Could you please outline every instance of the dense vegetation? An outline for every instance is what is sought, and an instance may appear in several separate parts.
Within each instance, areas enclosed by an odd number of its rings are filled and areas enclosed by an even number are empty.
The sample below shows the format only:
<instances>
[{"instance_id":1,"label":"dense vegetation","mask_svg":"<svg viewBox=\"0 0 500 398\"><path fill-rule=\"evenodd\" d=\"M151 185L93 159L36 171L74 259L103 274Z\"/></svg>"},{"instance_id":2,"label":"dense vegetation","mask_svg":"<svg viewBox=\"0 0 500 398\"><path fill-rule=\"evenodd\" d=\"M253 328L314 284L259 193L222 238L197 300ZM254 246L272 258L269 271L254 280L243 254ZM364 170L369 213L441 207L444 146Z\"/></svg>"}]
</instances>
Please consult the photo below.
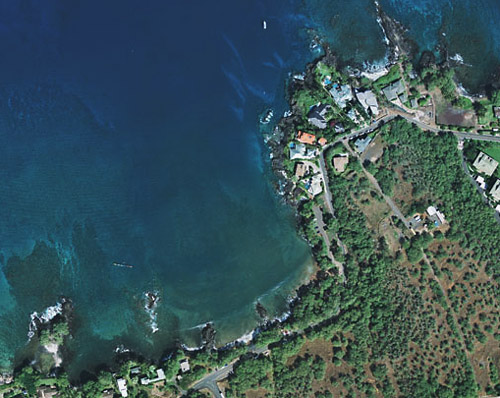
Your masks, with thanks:
<instances>
[{"instance_id":1,"label":"dense vegetation","mask_svg":"<svg viewBox=\"0 0 500 398\"><path fill-rule=\"evenodd\" d=\"M381 138L385 141L384 155L377 164L371 166L378 177L390 180L389 184L379 184L391 196L391 188L404 182L414 194L407 198L406 209L420 209L432 204L439 206L449 221L448 229L414 236L390 216L386 220L391 225L383 236L367 222L370 211L381 201L373 192L358 162L350 162L348 171L341 176L331 172L330 178L336 218L326 218L330 236L337 234L348 250L343 257L347 281L336 276L336 269L328 269L321 243L314 234L314 229L305 227L304 232L315 242L315 253L326 272L305 288L286 327L298 333L271 344L270 357L244 358L239 365L243 371L236 371L230 379L228 396L240 397L250 389L278 397L295 396L287 389L289 385L302 396L318 397L335 396L476 397L480 391L491 393L500 389L496 376L498 361L498 293L500 248L498 244L500 227L493 218L492 211L482 203L463 173L454 136L427 133L400 119L381 129ZM310 202L302 204L301 212L305 224L314 223ZM318 347L324 364L318 371L314 364ZM399 236L395 247L389 247L389 235ZM478 360L489 364L486 369L477 367ZM388 171L378 174L380 167ZM483 352L487 345L492 352ZM479 282L490 277L489 283Z\"/></svg>"}]
</instances>

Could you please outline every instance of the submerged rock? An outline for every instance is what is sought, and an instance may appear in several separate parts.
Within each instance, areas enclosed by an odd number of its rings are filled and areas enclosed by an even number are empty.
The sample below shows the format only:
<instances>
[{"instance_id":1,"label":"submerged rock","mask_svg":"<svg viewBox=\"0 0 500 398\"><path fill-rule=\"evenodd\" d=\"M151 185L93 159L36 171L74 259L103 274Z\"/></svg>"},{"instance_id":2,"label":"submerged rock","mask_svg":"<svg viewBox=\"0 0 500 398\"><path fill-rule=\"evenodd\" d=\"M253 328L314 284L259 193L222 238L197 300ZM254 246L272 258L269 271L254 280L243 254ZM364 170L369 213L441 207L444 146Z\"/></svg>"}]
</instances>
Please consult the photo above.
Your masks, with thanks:
<instances>
[{"instance_id":1,"label":"submerged rock","mask_svg":"<svg viewBox=\"0 0 500 398\"><path fill-rule=\"evenodd\" d=\"M216 331L212 323L207 323L203 328L201 332L202 342L202 347L210 349L215 348L215 343Z\"/></svg>"},{"instance_id":2,"label":"submerged rock","mask_svg":"<svg viewBox=\"0 0 500 398\"><path fill-rule=\"evenodd\" d=\"M257 313L261 319L266 320L268 319L268 313L265 307L259 302L257 302L255 306L255 309Z\"/></svg>"}]
</instances>

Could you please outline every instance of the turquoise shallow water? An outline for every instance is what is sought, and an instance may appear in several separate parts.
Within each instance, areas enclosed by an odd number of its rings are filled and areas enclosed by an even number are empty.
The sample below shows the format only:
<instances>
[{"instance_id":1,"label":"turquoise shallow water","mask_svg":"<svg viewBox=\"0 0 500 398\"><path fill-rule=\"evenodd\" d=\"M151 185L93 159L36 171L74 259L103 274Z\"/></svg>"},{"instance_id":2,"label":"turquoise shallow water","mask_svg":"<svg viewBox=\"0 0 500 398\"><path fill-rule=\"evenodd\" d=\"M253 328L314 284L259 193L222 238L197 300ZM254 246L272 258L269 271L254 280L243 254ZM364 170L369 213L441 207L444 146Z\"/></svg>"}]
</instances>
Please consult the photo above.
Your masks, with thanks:
<instances>
[{"instance_id":1,"label":"turquoise shallow water","mask_svg":"<svg viewBox=\"0 0 500 398\"><path fill-rule=\"evenodd\" d=\"M345 62L368 63L382 62L386 52L371 0L289 1L272 4L255 1L177 4L153 0L146 5L127 0L119 2L62 2L0 2L0 49L9 59L0 65L0 243L0 366L11 366L16 351L26 345L30 314L55 304L62 294L72 298L75 308L75 336L70 345L68 367L73 376L111 358L114 347L121 344L153 358L177 340L198 344L200 324L214 320L220 342L234 338L256 325L254 305L259 298L275 316L286 308L286 297L307 274L312 262L308 247L296 234L292 211L282 204L272 188L267 155L258 132L257 114L272 105L278 114L285 110L284 83L289 71L299 71L316 55L308 49L311 30L324 35ZM497 66L499 32L495 22L500 8L492 1L482 1L480 8L468 1L413 2L384 0L381 6L408 26L410 36L424 49L433 50L440 40L446 40L452 52L459 52L470 65L461 71L471 88L486 83ZM153 333L150 316L144 309L144 291L157 290L161 297L156 316L158 332ZM113 260L134 264L133 270L111 267ZM262 19L266 19L268 30L262 30Z\"/></svg>"}]
</instances>

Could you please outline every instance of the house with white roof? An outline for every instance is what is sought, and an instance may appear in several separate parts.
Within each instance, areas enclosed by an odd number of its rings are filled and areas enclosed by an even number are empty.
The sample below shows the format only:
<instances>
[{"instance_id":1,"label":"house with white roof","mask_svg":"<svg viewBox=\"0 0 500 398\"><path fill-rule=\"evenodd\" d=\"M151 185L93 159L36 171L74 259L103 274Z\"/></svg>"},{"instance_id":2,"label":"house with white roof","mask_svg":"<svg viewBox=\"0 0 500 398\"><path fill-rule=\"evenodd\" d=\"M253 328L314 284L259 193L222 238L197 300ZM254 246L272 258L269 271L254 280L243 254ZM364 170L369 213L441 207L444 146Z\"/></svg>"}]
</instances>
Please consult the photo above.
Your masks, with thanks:
<instances>
[{"instance_id":1,"label":"house with white roof","mask_svg":"<svg viewBox=\"0 0 500 398\"><path fill-rule=\"evenodd\" d=\"M299 143L291 143L289 147L290 151L290 158L291 160L300 159L312 159L316 157L318 153L317 149L308 148L305 144Z\"/></svg>"},{"instance_id":2,"label":"house with white roof","mask_svg":"<svg viewBox=\"0 0 500 398\"><path fill-rule=\"evenodd\" d=\"M181 371L184 373L189 371L190 369L190 365L188 359L185 359L181 362L180 363Z\"/></svg>"},{"instance_id":3,"label":"house with white roof","mask_svg":"<svg viewBox=\"0 0 500 398\"><path fill-rule=\"evenodd\" d=\"M489 156L482 152L480 152L476 158L473 164L477 171L481 173L488 175L486 176L491 176L494 172L498 166L498 162Z\"/></svg>"},{"instance_id":4,"label":"house with white roof","mask_svg":"<svg viewBox=\"0 0 500 398\"><path fill-rule=\"evenodd\" d=\"M323 189L322 188L322 178L320 174L315 174L317 175L312 176L305 184L307 191L313 196L315 196L321 193Z\"/></svg>"},{"instance_id":5,"label":"house with white roof","mask_svg":"<svg viewBox=\"0 0 500 398\"><path fill-rule=\"evenodd\" d=\"M433 206L429 206L427 209L427 213L429 217L430 220L434 222L435 226L438 227L446 222L444 214L437 209Z\"/></svg>"},{"instance_id":6,"label":"house with white roof","mask_svg":"<svg viewBox=\"0 0 500 398\"><path fill-rule=\"evenodd\" d=\"M361 92L356 92L356 96L358 100L363 107L367 112L371 112L372 116L377 116L379 113L379 109L377 100L376 96L373 91L369 90Z\"/></svg>"},{"instance_id":7,"label":"house with white roof","mask_svg":"<svg viewBox=\"0 0 500 398\"><path fill-rule=\"evenodd\" d=\"M336 104L342 109L346 107L347 103L353 99L352 88L348 85L342 85L335 83L330 91L329 91L333 98Z\"/></svg>"},{"instance_id":8,"label":"house with white roof","mask_svg":"<svg viewBox=\"0 0 500 398\"><path fill-rule=\"evenodd\" d=\"M166 377L165 376L164 370L162 368L158 368L157 371L157 377L152 379L147 378L145 377L141 379L141 384L146 385L155 383L161 381L165 380Z\"/></svg>"},{"instance_id":9,"label":"house with white roof","mask_svg":"<svg viewBox=\"0 0 500 398\"><path fill-rule=\"evenodd\" d=\"M117 386L121 396L125 398L128 397L127 381L125 379L121 378L119 379L117 379Z\"/></svg>"},{"instance_id":10,"label":"house with white roof","mask_svg":"<svg viewBox=\"0 0 500 398\"><path fill-rule=\"evenodd\" d=\"M485 180L483 179L485 178L480 175L478 175L475 180L479 186L483 191L486 190L487 186Z\"/></svg>"},{"instance_id":11,"label":"house with white roof","mask_svg":"<svg viewBox=\"0 0 500 398\"><path fill-rule=\"evenodd\" d=\"M500 179L497 179L495 183L490 191L490 194L496 202L500 202Z\"/></svg>"}]
</instances>

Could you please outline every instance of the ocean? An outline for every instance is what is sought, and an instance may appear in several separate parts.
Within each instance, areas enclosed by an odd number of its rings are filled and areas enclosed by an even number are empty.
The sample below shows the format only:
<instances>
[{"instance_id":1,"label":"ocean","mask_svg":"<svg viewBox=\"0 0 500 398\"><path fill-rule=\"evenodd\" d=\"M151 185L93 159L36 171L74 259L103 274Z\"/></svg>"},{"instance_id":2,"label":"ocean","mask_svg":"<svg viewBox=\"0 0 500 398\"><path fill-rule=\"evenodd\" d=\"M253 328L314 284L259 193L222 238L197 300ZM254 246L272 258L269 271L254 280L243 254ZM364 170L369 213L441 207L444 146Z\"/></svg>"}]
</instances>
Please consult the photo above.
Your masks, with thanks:
<instances>
[{"instance_id":1,"label":"ocean","mask_svg":"<svg viewBox=\"0 0 500 398\"><path fill-rule=\"evenodd\" d=\"M293 210L287 207L273 189L269 158L259 132L258 115L270 106L278 116L286 110L285 81L291 72L299 72L319 54L308 46L314 33L326 38L343 61L369 65L382 64L387 53L372 1L233 1L176 3L163 1L45 2L30 0L22 2L0 1L0 48L5 59L0 65L0 252L0 367L9 368L18 361L27 341L31 315L57 303L61 296L70 297L74 305L74 338L69 342L66 367L75 379L81 372L110 361L117 345L157 359L163 350L180 341L192 346L199 344L201 325L213 321L221 344L252 330L258 322L254 304L260 300L274 317L281 314L293 289L311 274L312 260L308 245L297 235ZM440 1L381 1L382 8L409 27L409 34L422 50L432 50L444 39L452 52L464 57L462 72L467 88L474 91L487 82L498 66L500 29L495 25L500 6L492 2ZM147 291L158 293L160 300L153 314L145 309ZM131 264L133 268L113 267L113 261ZM461 36L468 26L466 43Z\"/></svg>"},{"instance_id":2,"label":"ocean","mask_svg":"<svg viewBox=\"0 0 500 398\"><path fill-rule=\"evenodd\" d=\"M436 57L438 62L443 60L438 47L446 48L450 58L458 54L463 61L457 65L458 77L466 89L473 94L483 92L490 84L500 85L500 26L497 21L500 17L500 4L495 0L379 0L378 2L387 14L403 24L407 31L407 35L417 46L417 53L413 55L417 63L422 51L431 51ZM327 40L342 62L346 64L376 68L382 66L386 60L387 50L384 44L384 37L376 18L375 0L331 0L327 1L317 0L304 0L304 12L313 22L317 30Z\"/></svg>"}]
</instances>

